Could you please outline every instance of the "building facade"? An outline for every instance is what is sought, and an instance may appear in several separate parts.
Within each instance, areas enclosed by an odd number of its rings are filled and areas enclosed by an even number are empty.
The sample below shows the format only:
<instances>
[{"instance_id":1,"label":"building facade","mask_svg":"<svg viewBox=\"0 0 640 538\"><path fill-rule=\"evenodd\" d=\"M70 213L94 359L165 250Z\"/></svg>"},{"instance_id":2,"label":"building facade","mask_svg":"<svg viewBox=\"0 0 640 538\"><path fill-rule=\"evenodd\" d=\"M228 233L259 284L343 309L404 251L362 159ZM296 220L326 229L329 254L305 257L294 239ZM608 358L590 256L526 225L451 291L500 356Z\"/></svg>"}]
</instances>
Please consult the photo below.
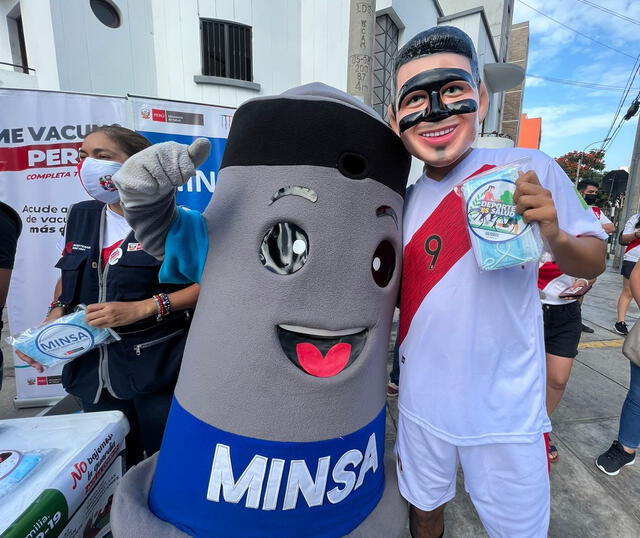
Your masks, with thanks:
<instances>
[{"instance_id":1,"label":"building facade","mask_svg":"<svg viewBox=\"0 0 640 538\"><path fill-rule=\"evenodd\" d=\"M319 81L345 90L347 81L350 0L0 0L0 87L32 88L114 95L129 94L234 107L253 97L275 94L304 83ZM510 22L513 0L484 2L485 8L467 9L459 13L444 11L442 5L463 7L464 2L429 0L376 0L372 105L384 118L391 98L392 61L397 48L420 31L439 24L458 26L472 37L478 50L481 74L486 66L501 64L506 57L508 40L502 38L506 19ZM503 88L488 86L492 93L490 111L483 128L486 133L500 128Z\"/></svg>"},{"instance_id":2,"label":"building facade","mask_svg":"<svg viewBox=\"0 0 640 538\"><path fill-rule=\"evenodd\" d=\"M539 149L540 147L542 130L542 118L528 118L526 113L522 115L517 146L524 148Z\"/></svg>"},{"instance_id":3,"label":"building facade","mask_svg":"<svg viewBox=\"0 0 640 538\"><path fill-rule=\"evenodd\" d=\"M519 85L505 92L501 131L517 143L519 139L519 133L521 126L520 122L522 111L522 107L524 96L524 89L525 81L523 80ZM508 62L517 65L526 71L527 66L529 43L529 24L528 21L511 26L511 46L509 52Z\"/></svg>"}]
</instances>

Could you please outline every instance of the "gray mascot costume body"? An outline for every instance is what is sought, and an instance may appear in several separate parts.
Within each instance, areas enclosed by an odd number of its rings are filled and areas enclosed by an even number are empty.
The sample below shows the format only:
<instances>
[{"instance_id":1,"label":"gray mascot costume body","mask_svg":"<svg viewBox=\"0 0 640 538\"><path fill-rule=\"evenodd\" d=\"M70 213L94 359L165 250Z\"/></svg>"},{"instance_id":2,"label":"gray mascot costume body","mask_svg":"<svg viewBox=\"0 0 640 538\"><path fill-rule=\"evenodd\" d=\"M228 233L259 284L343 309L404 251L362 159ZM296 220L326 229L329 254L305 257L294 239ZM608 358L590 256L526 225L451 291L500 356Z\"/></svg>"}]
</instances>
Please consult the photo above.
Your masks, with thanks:
<instances>
[{"instance_id":1,"label":"gray mascot costume body","mask_svg":"<svg viewBox=\"0 0 640 538\"><path fill-rule=\"evenodd\" d=\"M127 472L116 494L112 521L115 537L328 537L347 536L391 538L401 535L406 523L406 506L398 492L393 461L384 466L386 364L388 339L401 271L401 237L402 207L410 159L399 140L372 110L347 94L320 84L310 84L274 97L253 99L235 112L213 200L202 215L175 206L175 187L186 182L209 151L203 139L188 147L173 143L159 144L129 159L115 178L128 219L145 250L164 261L162 277L172 281L201 281L201 291L160 453Z\"/></svg>"}]
</instances>

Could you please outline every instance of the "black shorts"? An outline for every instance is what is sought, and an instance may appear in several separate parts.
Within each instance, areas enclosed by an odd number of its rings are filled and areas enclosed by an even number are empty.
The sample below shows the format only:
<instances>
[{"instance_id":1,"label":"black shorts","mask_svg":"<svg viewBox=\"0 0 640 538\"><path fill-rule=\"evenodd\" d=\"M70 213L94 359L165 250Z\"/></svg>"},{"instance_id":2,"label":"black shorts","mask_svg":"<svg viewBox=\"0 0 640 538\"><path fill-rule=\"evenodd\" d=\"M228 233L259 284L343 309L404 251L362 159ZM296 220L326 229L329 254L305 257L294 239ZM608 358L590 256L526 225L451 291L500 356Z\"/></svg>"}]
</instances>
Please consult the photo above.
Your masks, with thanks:
<instances>
[{"instance_id":1,"label":"black shorts","mask_svg":"<svg viewBox=\"0 0 640 538\"><path fill-rule=\"evenodd\" d=\"M544 335L545 339L545 349L546 353L562 357L571 358L575 358L578 353L578 346L580 339L582 327L581 308L578 301L574 301L569 303L561 305L553 305L543 304Z\"/></svg>"},{"instance_id":2,"label":"black shorts","mask_svg":"<svg viewBox=\"0 0 640 538\"><path fill-rule=\"evenodd\" d=\"M634 261L624 260L623 261L621 269L621 275L626 278L629 279L632 271L635 266L637 262Z\"/></svg>"}]
</instances>

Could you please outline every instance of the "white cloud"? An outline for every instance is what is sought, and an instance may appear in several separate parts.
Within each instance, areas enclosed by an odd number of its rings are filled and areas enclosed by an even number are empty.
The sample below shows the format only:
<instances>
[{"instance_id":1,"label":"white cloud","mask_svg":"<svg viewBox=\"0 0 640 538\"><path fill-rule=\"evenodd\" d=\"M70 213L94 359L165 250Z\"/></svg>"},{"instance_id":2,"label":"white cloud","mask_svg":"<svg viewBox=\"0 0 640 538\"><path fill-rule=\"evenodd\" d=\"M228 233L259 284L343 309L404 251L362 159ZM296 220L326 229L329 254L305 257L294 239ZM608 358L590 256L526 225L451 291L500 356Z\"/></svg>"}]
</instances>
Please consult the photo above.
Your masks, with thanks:
<instances>
[{"instance_id":1,"label":"white cloud","mask_svg":"<svg viewBox=\"0 0 640 538\"><path fill-rule=\"evenodd\" d=\"M547 84L547 83L544 79L533 77L527 76L526 78L525 85L525 89L528 88L543 86Z\"/></svg>"}]
</instances>

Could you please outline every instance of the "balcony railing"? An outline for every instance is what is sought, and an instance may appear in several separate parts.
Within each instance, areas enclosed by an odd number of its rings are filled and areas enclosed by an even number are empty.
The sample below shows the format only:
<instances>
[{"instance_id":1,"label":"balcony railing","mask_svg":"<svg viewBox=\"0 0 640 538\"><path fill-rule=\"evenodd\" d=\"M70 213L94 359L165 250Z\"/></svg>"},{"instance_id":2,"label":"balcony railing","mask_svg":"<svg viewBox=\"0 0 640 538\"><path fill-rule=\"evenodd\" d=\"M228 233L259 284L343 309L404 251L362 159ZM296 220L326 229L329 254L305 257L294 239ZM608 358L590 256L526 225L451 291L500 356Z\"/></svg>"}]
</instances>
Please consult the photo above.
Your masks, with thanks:
<instances>
[{"instance_id":1,"label":"balcony railing","mask_svg":"<svg viewBox=\"0 0 640 538\"><path fill-rule=\"evenodd\" d=\"M27 67L27 66L20 65L6 62L1 62L0 60L0 66L6 66L20 69L25 74L35 74L35 69Z\"/></svg>"}]
</instances>

